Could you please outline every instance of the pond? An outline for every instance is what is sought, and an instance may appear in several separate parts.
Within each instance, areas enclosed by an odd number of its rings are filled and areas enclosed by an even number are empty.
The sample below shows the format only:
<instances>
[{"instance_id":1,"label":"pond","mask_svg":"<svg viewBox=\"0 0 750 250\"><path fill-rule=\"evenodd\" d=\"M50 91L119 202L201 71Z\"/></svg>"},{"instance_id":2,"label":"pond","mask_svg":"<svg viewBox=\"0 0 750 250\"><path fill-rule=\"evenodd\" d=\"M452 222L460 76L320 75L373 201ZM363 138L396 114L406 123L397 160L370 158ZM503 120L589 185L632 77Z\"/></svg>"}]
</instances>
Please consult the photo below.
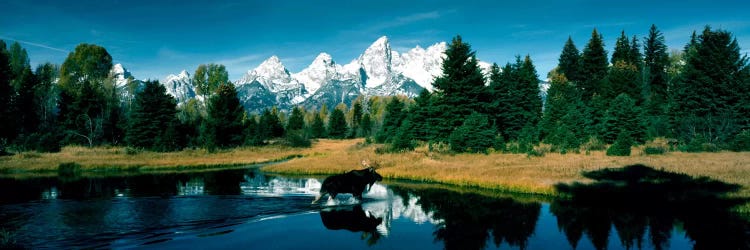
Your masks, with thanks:
<instances>
[{"instance_id":1,"label":"pond","mask_svg":"<svg viewBox=\"0 0 750 250\"><path fill-rule=\"evenodd\" d=\"M632 206L604 201L595 204L568 199L562 200L501 194L485 190L469 190L431 184L387 182L375 184L360 201L349 195L340 195L334 200L324 200L319 204L310 204L320 187L322 178L267 175L254 168L243 169L153 174L136 174L113 177L48 177L17 179L0 179L0 247L75 249L81 248L212 249L476 249L749 249L750 227L747 220L730 212L717 201L696 206L692 203L669 207L663 203Z\"/></svg>"}]
</instances>

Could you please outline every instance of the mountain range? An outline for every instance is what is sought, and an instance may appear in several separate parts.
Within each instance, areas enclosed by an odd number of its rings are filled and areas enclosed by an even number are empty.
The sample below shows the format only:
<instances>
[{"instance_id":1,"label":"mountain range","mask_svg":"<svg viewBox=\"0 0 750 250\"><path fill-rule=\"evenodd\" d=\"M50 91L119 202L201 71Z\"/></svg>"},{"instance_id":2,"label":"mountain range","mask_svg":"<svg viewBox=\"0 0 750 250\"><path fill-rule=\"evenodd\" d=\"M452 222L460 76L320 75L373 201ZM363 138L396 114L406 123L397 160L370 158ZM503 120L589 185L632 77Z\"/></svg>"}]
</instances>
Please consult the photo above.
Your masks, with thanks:
<instances>
[{"instance_id":1,"label":"mountain range","mask_svg":"<svg viewBox=\"0 0 750 250\"><path fill-rule=\"evenodd\" d=\"M432 81L442 73L442 64L448 44L440 42L426 48L416 47L402 53L393 50L387 37L383 36L376 40L360 55L346 64L339 64L327 53L319 53L308 67L299 72L291 73L277 56L271 56L255 68L249 70L239 79L233 82L237 90L242 105L250 112L258 112L275 105L282 110L288 110L297 105L309 108L318 108L323 104L332 107L340 103L350 104L360 96L382 96L405 95L409 97L415 97L424 89L432 91ZM161 81L168 93L176 98L179 104L186 102L191 98L197 98L190 74L184 70L177 75L171 74ZM118 63L113 69L116 79L127 79L131 75ZM485 75L489 73L490 64L480 61L479 65ZM543 91L545 86L540 85Z\"/></svg>"}]
</instances>

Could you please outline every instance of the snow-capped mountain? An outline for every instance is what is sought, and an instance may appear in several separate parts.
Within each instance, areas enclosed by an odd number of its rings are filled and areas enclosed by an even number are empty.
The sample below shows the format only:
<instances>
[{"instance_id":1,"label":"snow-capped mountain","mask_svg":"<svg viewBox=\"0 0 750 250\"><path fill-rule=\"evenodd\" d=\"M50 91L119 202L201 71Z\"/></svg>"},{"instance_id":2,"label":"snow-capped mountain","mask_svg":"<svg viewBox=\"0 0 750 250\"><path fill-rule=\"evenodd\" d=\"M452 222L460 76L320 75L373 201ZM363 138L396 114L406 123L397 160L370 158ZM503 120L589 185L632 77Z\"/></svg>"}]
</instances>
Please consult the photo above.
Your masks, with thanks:
<instances>
[{"instance_id":1,"label":"snow-capped mountain","mask_svg":"<svg viewBox=\"0 0 750 250\"><path fill-rule=\"evenodd\" d=\"M166 77L162 82L166 89L167 93L173 96L177 101L178 105L183 103L192 98L196 97L195 88L193 84L189 73L184 69L180 74L176 75L172 74Z\"/></svg>"},{"instance_id":2,"label":"snow-capped mountain","mask_svg":"<svg viewBox=\"0 0 750 250\"><path fill-rule=\"evenodd\" d=\"M320 53L308 67L297 73L290 73L277 56L272 56L256 67L247 71L240 79L234 82L241 102L249 112L260 111L265 108L275 106L282 110L289 109L296 104L310 107L318 107L323 104L333 107L339 103L349 104L359 96L405 95L411 97L417 96L422 89L432 90L432 81L442 74L442 65L447 47L445 42L436 43L426 48L417 47L402 53L393 50L387 37L383 36L376 40L356 58L344 65L337 64L330 54ZM182 102L195 95L193 91L187 91L193 87L186 72L184 74L168 76L164 83L170 93ZM490 64L480 61L479 65L485 75L489 74Z\"/></svg>"},{"instance_id":3,"label":"snow-capped mountain","mask_svg":"<svg viewBox=\"0 0 750 250\"><path fill-rule=\"evenodd\" d=\"M113 66L110 72L110 73L113 77L115 81L116 86L122 88L120 87L124 87L128 82L128 78L132 78L132 74L124 68L122 64L119 63L114 65Z\"/></svg>"}]
</instances>

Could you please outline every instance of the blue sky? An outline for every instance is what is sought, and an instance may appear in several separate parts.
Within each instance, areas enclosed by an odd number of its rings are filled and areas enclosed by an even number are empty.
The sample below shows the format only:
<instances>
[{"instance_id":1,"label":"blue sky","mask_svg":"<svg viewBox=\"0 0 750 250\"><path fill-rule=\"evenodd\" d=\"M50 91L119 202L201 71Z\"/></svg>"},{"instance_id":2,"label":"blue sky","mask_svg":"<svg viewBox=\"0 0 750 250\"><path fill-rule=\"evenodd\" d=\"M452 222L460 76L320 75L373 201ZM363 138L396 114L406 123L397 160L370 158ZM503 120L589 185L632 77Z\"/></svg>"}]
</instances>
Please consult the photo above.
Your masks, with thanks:
<instances>
[{"instance_id":1,"label":"blue sky","mask_svg":"<svg viewBox=\"0 0 750 250\"><path fill-rule=\"evenodd\" d=\"M502 64L514 59L515 55L531 55L541 79L556 65L559 54L569 35L581 51L590 37L592 29L596 28L603 34L608 52L612 53L612 46L622 29L630 36L645 37L652 22L662 31L671 49L682 49L693 30L702 30L705 25L728 30L735 35L744 54L750 52L750 0L681 1L535 1L531 0L509 1L417 1L395 0L373 1L292 1L203 1L79 0L73 1L1 0L0 5L0 39L20 42L28 51L33 65L45 62L62 63L67 55L78 43L93 43L106 47L116 63L121 63L138 79L162 79L169 74L176 74L185 69L192 73L199 64L212 62L226 65L231 79L235 80L270 56L277 55L292 73L307 67L318 53L327 52L341 65L355 58L380 36L388 36L394 49L403 52L418 45L425 47L441 41L448 41L458 33L475 49L480 60Z\"/></svg>"}]
</instances>

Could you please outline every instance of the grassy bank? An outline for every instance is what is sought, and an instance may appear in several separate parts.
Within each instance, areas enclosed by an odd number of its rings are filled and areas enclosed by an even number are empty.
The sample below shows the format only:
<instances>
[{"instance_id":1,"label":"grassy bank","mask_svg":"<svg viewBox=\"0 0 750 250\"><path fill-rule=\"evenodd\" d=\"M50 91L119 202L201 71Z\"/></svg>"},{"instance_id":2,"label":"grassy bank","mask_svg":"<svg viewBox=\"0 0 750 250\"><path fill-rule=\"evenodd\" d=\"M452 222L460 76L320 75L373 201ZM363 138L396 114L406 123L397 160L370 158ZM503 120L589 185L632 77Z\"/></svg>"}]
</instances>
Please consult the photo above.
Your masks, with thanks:
<instances>
[{"instance_id":1,"label":"grassy bank","mask_svg":"<svg viewBox=\"0 0 750 250\"><path fill-rule=\"evenodd\" d=\"M750 156L750 152L687 153L671 152L661 155L645 155L638 149L634 149L633 155L628 157L609 157L602 151L595 151L588 154L568 154L548 153L542 157L528 157L524 154L443 154L430 152L424 147L411 152L392 154L378 154L374 152L379 145L365 145L362 139L349 140L321 140L313 144L313 148L301 149L274 146L241 148L211 153L204 150L189 150L167 153L139 152L124 148L103 148L65 147L60 153L22 153L11 156L0 157L0 175L14 175L20 173L56 172L61 163L74 162L80 165L80 171L164 171L239 166L287 159L297 156L304 156L264 167L264 171L287 174L334 174L361 167L358 163L364 159L380 162L381 168L377 171L387 178L431 182L525 193L555 195L553 184L577 181L588 182L580 173L603 168L618 167L639 163L668 171L688 174L692 176L705 176L729 183L739 184L745 187L738 195L750 198Z\"/></svg>"},{"instance_id":2,"label":"grassy bank","mask_svg":"<svg viewBox=\"0 0 750 250\"><path fill-rule=\"evenodd\" d=\"M471 186L516 192L555 195L553 185L557 183L569 183L574 181L589 182L581 176L581 172L613 167L619 167L639 163L668 171L688 174L692 176L705 176L725 182L739 184L745 187L739 195L750 198L750 157L750 152L687 153L679 152L671 152L661 155L647 155L635 148L631 157L616 157L606 156L604 151L595 151L588 154L567 154L549 153L542 157L528 157L524 154L458 154L454 155L431 153L425 148L419 148L413 152L393 154L375 154L376 145L364 146L361 140L348 140L346 141L321 141L314 146L315 156L300 158L264 167L265 171L290 174L328 174L339 173L356 168L360 168L359 163L363 158L378 161L382 167L377 171L387 178L435 182L463 186Z\"/></svg>"},{"instance_id":3,"label":"grassy bank","mask_svg":"<svg viewBox=\"0 0 750 250\"><path fill-rule=\"evenodd\" d=\"M6 175L22 173L48 173L58 171L59 164L66 163L76 163L80 171L161 171L223 167L242 166L253 164L270 162L287 159L306 154L305 150L282 147L256 147L240 148L210 153L201 149L162 153L134 150L129 148L115 147L106 147L90 148L73 146L75 147L64 147L59 153L47 153L25 152L10 156L0 157L0 172Z\"/></svg>"}]
</instances>

